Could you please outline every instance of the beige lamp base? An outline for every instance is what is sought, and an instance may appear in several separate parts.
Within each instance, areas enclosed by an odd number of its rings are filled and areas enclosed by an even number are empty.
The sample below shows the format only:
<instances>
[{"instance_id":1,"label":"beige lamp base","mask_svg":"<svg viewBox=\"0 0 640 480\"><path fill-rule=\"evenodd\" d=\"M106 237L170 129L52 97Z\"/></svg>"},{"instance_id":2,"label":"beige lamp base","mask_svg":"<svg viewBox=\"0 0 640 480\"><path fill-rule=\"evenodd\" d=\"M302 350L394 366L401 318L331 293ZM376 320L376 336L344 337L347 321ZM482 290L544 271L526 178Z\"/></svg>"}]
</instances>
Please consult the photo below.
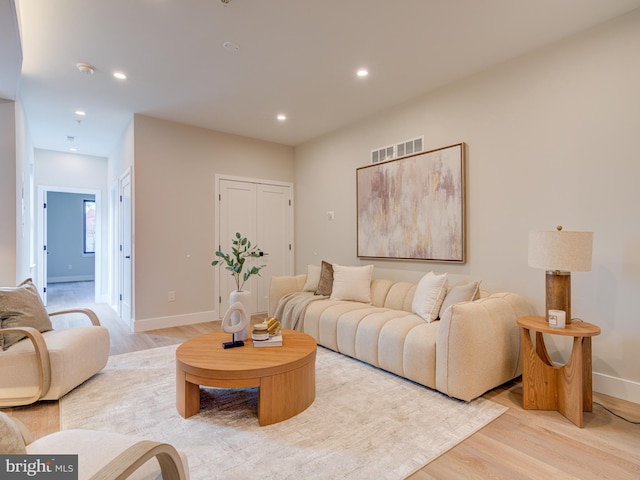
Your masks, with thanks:
<instances>
[{"instance_id":1,"label":"beige lamp base","mask_svg":"<svg viewBox=\"0 0 640 480\"><path fill-rule=\"evenodd\" d=\"M548 270L546 273L546 317L548 320L548 310L562 310L566 312L566 324L571 324L571 273L564 271L554 271Z\"/></svg>"}]
</instances>

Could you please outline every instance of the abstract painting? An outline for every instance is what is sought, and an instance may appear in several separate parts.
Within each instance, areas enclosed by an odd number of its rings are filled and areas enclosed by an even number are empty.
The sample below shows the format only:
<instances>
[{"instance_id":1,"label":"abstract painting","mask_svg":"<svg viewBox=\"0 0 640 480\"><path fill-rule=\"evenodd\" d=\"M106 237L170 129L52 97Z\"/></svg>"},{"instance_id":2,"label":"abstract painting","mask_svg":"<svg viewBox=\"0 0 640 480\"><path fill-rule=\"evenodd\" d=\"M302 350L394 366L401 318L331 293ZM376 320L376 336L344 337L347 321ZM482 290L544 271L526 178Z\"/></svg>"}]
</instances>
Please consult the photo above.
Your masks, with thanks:
<instances>
[{"instance_id":1,"label":"abstract painting","mask_svg":"<svg viewBox=\"0 0 640 480\"><path fill-rule=\"evenodd\" d=\"M465 143L446 147L356 169L357 185L357 256L368 258L409 259L465 263Z\"/></svg>"}]
</instances>

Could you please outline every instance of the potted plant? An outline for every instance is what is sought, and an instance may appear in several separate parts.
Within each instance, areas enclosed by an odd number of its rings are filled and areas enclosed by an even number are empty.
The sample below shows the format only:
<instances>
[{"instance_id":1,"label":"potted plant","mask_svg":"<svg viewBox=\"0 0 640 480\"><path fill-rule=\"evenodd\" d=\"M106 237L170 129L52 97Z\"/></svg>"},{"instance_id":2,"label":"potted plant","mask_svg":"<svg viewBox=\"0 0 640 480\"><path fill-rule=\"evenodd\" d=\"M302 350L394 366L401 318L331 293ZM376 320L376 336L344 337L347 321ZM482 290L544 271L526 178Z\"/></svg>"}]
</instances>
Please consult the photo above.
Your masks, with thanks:
<instances>
[{"instance_id":1,"label":"potted plant","mask_svg":"<svg viewBox=\"0 0 640 480\"><path fill-rule=\"evenodd\" d=\"M241 303L249 316L252 310L251 307L251 293L243 289L244 285L252 275L260 275L259 271L267 265L245 267L245 263L248 258L257 258L262 255L257 245L253 245L246 237L237 232L232 240L232 249L230 254L220 251L216 251L215 254L220 259L212 261L212 266L216 266L220 264L226 264L225 269L231 272L236 284L236 290L230 293L229 304L230 308L237 302ZM247 327L235 335L234 339L243 340L248 339L249 329L247 324ZM231 314L231 321L233 325L243 322L238 311Z\"/></svg>"},{"instance_id":2,"label":"potted plant","mask_svg":"<svg viewBox=\"0 0 640 480\"><path fill-rule=\"evenodd\" d=\"M253 275L260 275L259 271L267 265L253 266L243 271L245 263L247 258L257 258L261 256L260 251L257 245L253 245L248 239L237 232L232 242L232 250L231 254L225 253L221 251L216 251L215 255L223 260L216 260L212 261L212 266L216 266L224 261L226 265L225 269L231 272L236 284L236 291L241 292L244 285L249 278Z\"/></svg>"}]
</instances>

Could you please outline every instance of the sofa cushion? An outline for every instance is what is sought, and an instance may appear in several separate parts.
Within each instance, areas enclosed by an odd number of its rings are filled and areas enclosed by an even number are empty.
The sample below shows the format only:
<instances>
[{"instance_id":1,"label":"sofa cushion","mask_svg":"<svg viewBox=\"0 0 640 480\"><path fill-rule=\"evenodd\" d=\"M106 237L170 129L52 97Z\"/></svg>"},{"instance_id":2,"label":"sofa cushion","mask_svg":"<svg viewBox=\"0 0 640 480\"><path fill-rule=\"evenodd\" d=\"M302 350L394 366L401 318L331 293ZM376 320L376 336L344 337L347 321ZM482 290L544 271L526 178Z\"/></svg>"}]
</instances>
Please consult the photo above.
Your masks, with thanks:
<instances>
[{"instance_id":1,"label":"sofa cushion","mask_svg":"<svg viewBox=\"0 0 640 480\"><path fill-rule=\"evenodd\" d=\"M354 301L371 304L371 280L373 269L373 265L361 266L345 266L333 264L333 282L331 296L331 300L339 300Z\"/></svg>"},{"instance_id":2,"label":"sofa cushion","mask_svg":"<svg viewBox=\"0 0 640 480\"><path fill-rule=\"evenodd\" d=\"M315 292L316 295L321 295L330 296L332 291L333 281L333 266L330 262L322 261L321 266L321 270L319 282L317 290Z\"/></svg>"},{"instance_id":3,"label":"sofa cushion","mask_svg":"<svg viewBox=\"0 0 640 480\"><path fill-rule=\"evenodd\" d=\"M52 323L36 288L31 279L27 279L16 287L12 287L0 288L0 328L23 327L32 327L41 332L52 330ZM25 337L25 335L18 333L7 333L0 336L0 345L3 351L11 346Z\"/></svg>"},{"instance_id":4,"label":"sofa cushion","mask_svg":"<svg viewBox=\"0 0 640 480\"><path fill-rule=\"evenodd\" d=\"M315 292L318 288L320 280L321 270L321 266L317 265L309 264L307 267L307 275L305 284L302 291L311 292Z\"/></svg>"},{"instance_id":5,"label":"sofa cushion","mask_svg":"<svg viewBox=\"0 0 640 480\"><path fill-rule=\"evenodd\" d=\"M474 300L479 290L480 281L477 281L466 284L453 286L448 291L440 309L441 313L440 316L452 305L457 303Z\"/></svg>"},{"instance_id":6,"label":"sofa cushion","mask_svg":"<svg viewBox=\"0 0 640 480\"><path fill-rule=\"evenodd\" d=\"M428 322L432 322L438 318L441 306L446 295L447 289L447 273L437 275L432 272L430 272L421 279L416 288L412 304L412 311Z\"/></svg>"}]
</instances>

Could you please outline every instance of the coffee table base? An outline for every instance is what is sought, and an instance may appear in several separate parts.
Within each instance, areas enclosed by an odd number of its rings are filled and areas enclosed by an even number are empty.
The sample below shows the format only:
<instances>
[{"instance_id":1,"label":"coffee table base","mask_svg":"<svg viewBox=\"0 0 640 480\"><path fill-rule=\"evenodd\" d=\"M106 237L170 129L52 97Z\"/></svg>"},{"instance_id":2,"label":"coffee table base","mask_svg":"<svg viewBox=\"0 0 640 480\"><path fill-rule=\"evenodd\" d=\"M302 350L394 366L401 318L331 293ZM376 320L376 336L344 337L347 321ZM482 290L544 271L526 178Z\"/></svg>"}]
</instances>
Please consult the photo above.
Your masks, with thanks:
<instances>
[{"instance_id":1,"label":"coffee table base","mask_svg":"<svg viewBox=\"0 0 640 480\"><path fill-rule=\"evenodd\" d=\"M263 377L238 379L220 378L196 375L186 372L178 366L176 370L176 404L178 412L182 417L187 418L198 413L200 409L200 386L207 386L225 388L241 388L258 387L258 416L260 427L283 421L300 413L310 406L315 399L315 354L313 360L289 371Z\"/></svg>"}]
</instances>

